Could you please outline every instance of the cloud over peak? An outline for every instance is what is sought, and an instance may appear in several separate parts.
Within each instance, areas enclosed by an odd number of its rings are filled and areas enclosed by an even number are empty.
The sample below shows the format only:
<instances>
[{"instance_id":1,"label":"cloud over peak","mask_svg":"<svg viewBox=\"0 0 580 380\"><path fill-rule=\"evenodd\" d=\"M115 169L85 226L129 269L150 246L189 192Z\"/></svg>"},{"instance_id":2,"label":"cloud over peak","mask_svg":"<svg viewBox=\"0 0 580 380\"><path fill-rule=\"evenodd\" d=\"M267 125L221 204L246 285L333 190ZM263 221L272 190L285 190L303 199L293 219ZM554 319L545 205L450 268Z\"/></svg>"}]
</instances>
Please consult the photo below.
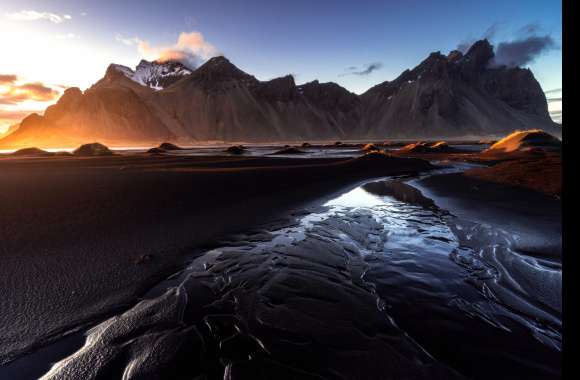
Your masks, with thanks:
<instances>
[{"instance_id":1,"label":"cloud over peak","mask_svg":"<svg viewBox=\"0 0 580 380\"><path fill-rule=\"evenodd\" d=\"M505 42L500 42L495 49L495 54L494 63L497 65L503 65L511 67L523 66L532 62L540 55L548 51L555 49L557 46L553 38L549 35L533 35L524 38Z\"/></svg>"},{"instance_id":2,"label":"cloud over peak","mask_svg":"<svg viewBox=\"0 0 580 380\"><path fill-rule=\"evenodd\" d=\"M523 66L533 62L537 58L541 55L551 50L559 48L551 34L543 34L543 29L538 23L531 23L525 25L518 30L513 39L498 42L494 42L495 47L494 51L495 55L491 66L503 66L514 67ZM496 23L487 29L480 39L494 40L500 28L500 24ZM458 44L457 49L465 54L475 41L474 39L468 39Z\"/></svg>"},{"instance_id":3,"label":"cloud over peak","mask_svg":"<svg viewBox=\"0 0 580 380\"><path fill-rule=\"evenodd\" d=\"M176 42L172 45L160 46L154 46L149 42L136 37L131 38L127 38L117 33L115 39L119 42L130 46L135 45L143 58L150 60L156 60L162 62L173 60L178 61L191 68L195 68L201 64L201 62L219 54L219 51L210 43L206 41L202 33L195 31L190 32L184 32L180 33Z\"/></svg>"}]
</instances>

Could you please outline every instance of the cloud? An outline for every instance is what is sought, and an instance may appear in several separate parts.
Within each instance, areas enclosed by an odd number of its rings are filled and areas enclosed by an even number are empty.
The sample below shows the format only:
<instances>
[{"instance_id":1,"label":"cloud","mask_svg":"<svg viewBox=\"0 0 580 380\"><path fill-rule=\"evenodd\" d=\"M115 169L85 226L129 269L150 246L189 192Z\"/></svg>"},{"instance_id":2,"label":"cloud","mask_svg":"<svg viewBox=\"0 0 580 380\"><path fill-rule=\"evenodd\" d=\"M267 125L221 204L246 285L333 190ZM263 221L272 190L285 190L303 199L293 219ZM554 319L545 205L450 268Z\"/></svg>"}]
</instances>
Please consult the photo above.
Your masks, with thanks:
<instances>
[{"instance_id":1,"label":"cloud","mask_svg":"<svg viewBox=\"0 0 580 380\"><path fill-rule=\"evenodd\" d=\"M40 12L32 10L21 10L21 11L9 14L7 14L7 17L13 20L20 21L31 21L46 20L58 24L68 20L72 19L72 16L65 14L59 14L48 12Z\"/></svg>"},{"instance_id":2,"label":"cloud","mask_svg":"<svg viewBox=\"0 0 580 380\"><path fill-rule=\"evenodd\" d=\"M128 46L136 45L140 43L141 41L139 38L135 37L131 38L125 37L118 33L115 35L115 39L118 43L119 42Z\"/></svg>"},{"instance_id":3,"label":"cloud","mask_svg":"<svg viewBox=\"0 0 580 380\"><path fill-rule=\"evenodd\" d=\"M16 105L25 101L41 101L39 102L55 100L61 94L56 90L39 82L17 83L19 78L15 75L0 75L0 82L0 105ZM3 83L1 80L2 78L6 79Z\"/></svg>"},{"instance_id":4,"label":"cloud","mask_svg":"<svg viewBox=\"0 0 580 380\"><path fill-rule=\"evenodd\" d=\"M352 75L354 75L365 76L370 74L374 71L381 69L384 65L380 62L375 62L373 63L367 64L367 65L360 69L356 66L351 66L346 69L347 73L344 73L338 76Z\"/></svg>"},{"instance_id":5,"label":"cloud","mask_svg":"<svg viewBox=\"0 0 580 380\"><path fill-rule=\"evenodd\" d=\"M15 82L19 78L15 75L9 74L0 74L0 84L11 84Z\"/></svg>"},{"instance_id":6,"label":"cloud","mask_svg":"<svg viewBox=\"0 0 580 380\"><path fill-rule=\"evenodd\" d=\"M546 94L560 93L562 92L562 88L554 88L556 89L552 89L544 92Z\"/></svg>"},{"instance_id":7,"label":"cloud","mask_svg":"<svg viewBox=\"0 0 580 380\"><path fill-rule=\"evenodd\" d=\"M494 43L495 47L495 56L491 64L493 66L505 66L512 67L523 66L532 62L542 54L558 47L551 35L547 34L540 34L543 29L538 23L531 23L523 26L515 33L515 38L511 40ZM500 28L500 23L493 23L485 32L480 39L494 40ZM458 44L457 50L466 53L476 40L472 39L468 39Z\"/></svg>"},{"instance_id":8,"label":"cloud","mask_svg":"<svg viewBox=\"0 0 580 380\"><path fill-rule=\"evenodd\" d=\"M179 35L176 43L168 46L153 46L148 42L137 37L127 38L119 34L114 38L119 42L129 46L133 45L137 46L138 51L145 59L161 61L162 62L172 60L179 61L191 68L196 68L201 62L219 54L219 51L210 43L206 41L202 33L193 31L194 32L183 32Z\"/></svg>"},{"instance_id":9,"label":"cloud","mask_svg":"<svg viewBox=\"0 0 580 380\"><path fill-rule=\"evenodd\" d=\"M555 111L550 111L550 116L554 122L561 124L562 124L562 110L553 110Z\"/></svg>"},{"instance_id":10,"label":"cloud","mask_svg":"<svg viewBox=\"0 0 580 380\"><path fill-rule=\"evenodd\" d=\"M68 33L64 34L59 34L54 36L55 39L64 40L72 39L76 39L80 38L80 36L73 33Z\"/></svg>"},{"instance_id":11,"label":"cloud","mask_svg":"<svg viewBox=\"0 0 580 380\"><path fill-rule=\"evenodd\" d=\"M522 39L503 42L499 43L495 50L494 65L504 65L510 67L522 66L533 62L537 57L546 52L558 48L553 38L549 35L538 36L532 35Z\"/></svg>"}]
</instances>

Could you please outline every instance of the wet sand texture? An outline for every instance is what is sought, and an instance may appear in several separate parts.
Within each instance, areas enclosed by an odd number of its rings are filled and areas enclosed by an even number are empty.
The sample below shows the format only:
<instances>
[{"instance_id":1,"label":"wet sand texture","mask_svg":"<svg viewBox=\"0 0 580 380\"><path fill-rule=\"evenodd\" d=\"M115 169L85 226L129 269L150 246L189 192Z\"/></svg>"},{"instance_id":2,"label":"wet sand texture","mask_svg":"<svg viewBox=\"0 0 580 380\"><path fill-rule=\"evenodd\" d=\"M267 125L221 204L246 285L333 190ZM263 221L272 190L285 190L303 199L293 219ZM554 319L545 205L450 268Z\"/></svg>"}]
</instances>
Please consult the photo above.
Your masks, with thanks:
<instances>
[{"instance_id":1,"label":"wet sand texture","mask_svg":"<svg viewBox=\"0 0 580 380\"><path fill-rule=\"evenodd\" d=\"M380 157L353 159L309 159L210 157L111 156L107 157L0 159L0 254L2 258L0 269L0 287L9 297L0 298L0 357L2 362L61 335L68 329L109 313L180 267L186 253L191 254L193 247L216 244L218 237L267 222L271 216L367 178L427 170L432 166L423 160Z\"/></svg>"}]
</instances>

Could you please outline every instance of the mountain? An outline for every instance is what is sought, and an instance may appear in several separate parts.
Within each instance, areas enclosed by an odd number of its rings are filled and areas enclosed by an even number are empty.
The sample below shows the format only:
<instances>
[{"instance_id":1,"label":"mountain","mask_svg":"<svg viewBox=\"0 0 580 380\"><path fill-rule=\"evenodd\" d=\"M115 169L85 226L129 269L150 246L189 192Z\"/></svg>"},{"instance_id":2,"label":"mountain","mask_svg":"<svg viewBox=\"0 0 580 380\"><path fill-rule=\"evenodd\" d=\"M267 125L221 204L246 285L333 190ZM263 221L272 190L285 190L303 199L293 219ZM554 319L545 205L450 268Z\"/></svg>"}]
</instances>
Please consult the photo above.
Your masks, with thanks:
<instances>
[{"instance_id":1,"label":"mountain","mask_svg":"<svg viewBox=\"0 0 580 380\"><path fill-rule=\"evenodd\" d=\"M193 70L191 70L181 63L176 61L156 62L150 62L142 59L134 71L127 67L126 66L114 64L110 65L110 69L118 71L133 81L144 86L146 86L156 90L160 90L174 83L183 77L191 74Z\"/></svg>"},{"instance_id":2,"label":"mountain","mask_svg":"<svg viewBox=\"0 0 580 380\"><path fill-rule=\"evenodd\" d=\"M392 82L384 82L370 89L361 96L363 107L362 133L370 137L379 137L387 134L391 137L398 138L418 137L423 138L446 137L495 136L504 135L518 129L544 129L550 132L559 134L560 129L552 121L549 115L545 96L540 86L529 69L501 67L493 67L493 48L486 39L475 43L464 56L460 51L454 51L446 56L438 52L433 53L412 70L407 70Z\"/></svg>"},{"instance_id":3,"label":"mountain","mask_svg":"<svg viewBox=\"0 0 580 380\"><path fill-rule=\"evenodd\" d=\"M57 104L47 108L43 115L33 114L24 119L17 130L0 140L0 147L61 146L97 141L110 145L149 145L168 140L184 144L200 141L278 141L376 139L476 138L505 135L517 129L542 129L560 136L562 130L549 117L545 95L530 70L516 67L493 66L493 48L486 39L475 43L465 55L455 50L447 55L436 52L431 54L414 69L405 71L396 79L378 84L361 95L354 94L335 83L322 83L315 81L297 85L291 75L266 81L261 81L238 68L224 57L212 58L194 71L176 62L141 62L134 71L124 66L110 64L104 77L83 93L77 88L67 89Z\"/></svg>"}]
</instances>

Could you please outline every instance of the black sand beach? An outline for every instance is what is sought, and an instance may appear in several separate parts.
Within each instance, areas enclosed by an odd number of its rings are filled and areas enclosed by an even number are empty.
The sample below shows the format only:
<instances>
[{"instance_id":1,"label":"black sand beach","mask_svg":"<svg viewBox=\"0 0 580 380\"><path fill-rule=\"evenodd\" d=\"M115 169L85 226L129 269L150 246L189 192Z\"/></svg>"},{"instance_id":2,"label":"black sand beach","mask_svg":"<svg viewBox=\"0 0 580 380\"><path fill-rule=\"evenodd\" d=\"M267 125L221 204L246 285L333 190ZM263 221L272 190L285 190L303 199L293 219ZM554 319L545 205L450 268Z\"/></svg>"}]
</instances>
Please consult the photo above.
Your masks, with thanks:
<instances>
[{"instance_id":1,"label":"black sand beach","mask_svg":"<svg viewBox=\"0 0 580 380\"><path fill-rule=\"evenodd\" d=\"M145 290L182 266L186 255L205 246L217 244L227 234L248 230L267 222L271 217L295 209L311 200L362 180L380 176L411 173L431 168L426 161L382 157L354 159L304 159L204 157L151 157L138 155L86 158L57 157L41 158L5 158L0 160L0 210L1 246L0 287L9 296L0 300L1 356L2 363L43 344L71 329L126 306Z\"/></svg>"}]
</instances>

